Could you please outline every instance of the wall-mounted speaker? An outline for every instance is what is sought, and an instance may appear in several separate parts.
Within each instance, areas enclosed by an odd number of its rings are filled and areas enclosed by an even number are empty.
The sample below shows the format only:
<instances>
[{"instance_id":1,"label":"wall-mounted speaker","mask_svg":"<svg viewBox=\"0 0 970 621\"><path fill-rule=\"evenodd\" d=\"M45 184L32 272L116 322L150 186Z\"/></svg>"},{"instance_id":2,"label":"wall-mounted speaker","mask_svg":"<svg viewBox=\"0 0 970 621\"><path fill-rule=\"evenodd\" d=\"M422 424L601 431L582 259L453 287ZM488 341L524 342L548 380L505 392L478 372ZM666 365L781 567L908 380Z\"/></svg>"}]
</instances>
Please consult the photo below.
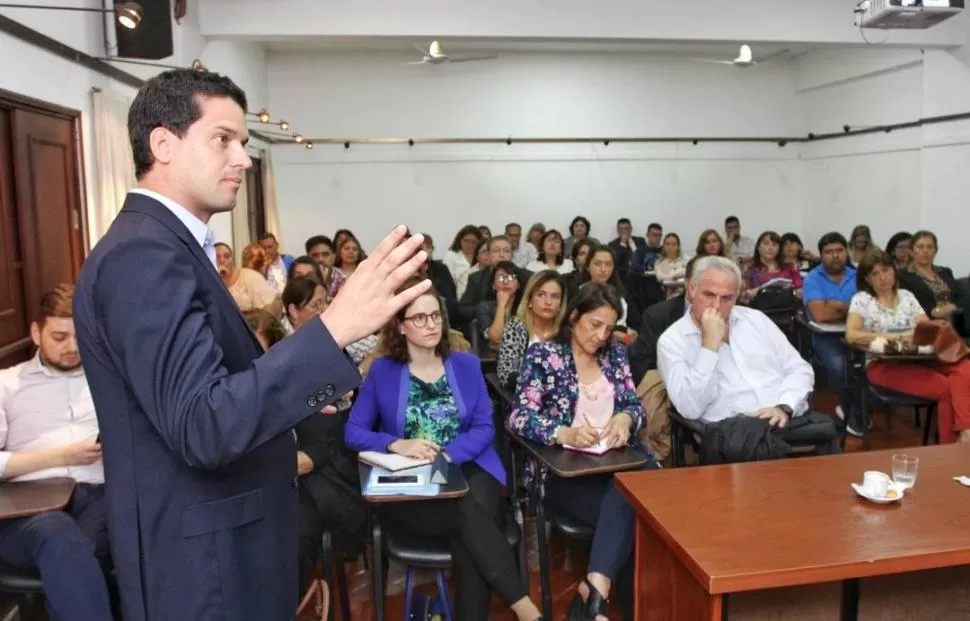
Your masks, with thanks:
<instances>
[{"instance_id":1,"label":"wall-mounted speaker","mask_svg":"<svg viewBox=\"0 0 970 621\"><path fill-rule=\"evenodd\" d=\"M121 26L118 21L113 19L117 44L117 56L124 58L159 60L174 55L173 42L172 13L170 0L137 0L142 8L142 20L136 28L130 29Z\"/></svg>"}]
</instances>

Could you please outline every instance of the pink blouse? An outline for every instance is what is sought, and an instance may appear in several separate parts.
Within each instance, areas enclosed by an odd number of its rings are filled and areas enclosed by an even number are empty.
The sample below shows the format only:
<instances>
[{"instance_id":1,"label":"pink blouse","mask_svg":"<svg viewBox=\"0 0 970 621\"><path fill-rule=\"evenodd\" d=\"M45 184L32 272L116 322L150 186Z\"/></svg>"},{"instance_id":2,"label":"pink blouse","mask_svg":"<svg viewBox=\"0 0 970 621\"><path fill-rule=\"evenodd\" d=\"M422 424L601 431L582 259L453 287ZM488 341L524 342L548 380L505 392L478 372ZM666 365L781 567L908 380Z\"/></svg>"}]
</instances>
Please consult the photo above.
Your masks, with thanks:
<instances>
[{"instance_id":1,"label":"pink blouse","mask_svg":"<svg viewBox=\"0 0 970 621\"><path fill-rule=\"evenodd\" d=\"M590 384L579 383L579 395L576 403L575 414L572 424L573 427L580 427L586 425L599 429L606 427L614 413L614 391L613 386L602 373L597 380Z\"/></svg>"}]
</instances>

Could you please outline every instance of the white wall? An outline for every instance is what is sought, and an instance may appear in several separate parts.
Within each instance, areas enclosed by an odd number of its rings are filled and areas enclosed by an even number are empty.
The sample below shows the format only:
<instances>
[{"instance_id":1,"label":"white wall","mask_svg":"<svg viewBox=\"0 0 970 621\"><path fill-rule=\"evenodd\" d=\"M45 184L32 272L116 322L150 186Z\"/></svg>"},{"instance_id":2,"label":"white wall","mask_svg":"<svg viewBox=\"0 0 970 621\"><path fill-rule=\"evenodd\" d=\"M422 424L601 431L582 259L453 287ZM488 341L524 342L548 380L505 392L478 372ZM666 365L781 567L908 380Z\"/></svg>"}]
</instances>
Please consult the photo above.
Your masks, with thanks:
<instances>
[{"instance_id":1,"label":"white wall","mask_svg":"<svg viewBox=\"0 0 970 621\"><path fill-rule=\"evenodd\" d=\"M680 234L685 244L693 247L701 228L722 226L724 216L735 212L748 230L799 230L801 171L796 148L767 145L528 145L360 146L318 145L311 152L299 146L273 147L282 228L288 252L302 253L302 241L310 235L349 226L370 246L396 222L405 221L414 229L432 233L443 250L463 223L487 224L496 230L512 219L526 226L539 220L563 230L577 213L593 222L593 234L607 240L614 236L617 217L629 216L641 234L654 219ZM783 61L751 70L642 56L505 54L497 61L438 67L404 66L394 54L269 54L268 84L270 108L308 137L325 138L652 136L790 136L801 132L791 64Z\"/></svg>"},{"instance_id":2,"label":"white wall","mask_svg":"<svg viewBox=\"0 0 970 621\"><path fill-rule=\"evenodd\" d=\"M803 145L805 234L811 240L832 229L848 235L854 225L868 223L878 244L883 245L896 231L926 228L936 233L940 242L939 262L965 276L970 270L970 257L966 252L964 238L970 227L970 213L965 204L970 193L970 122L964 121ZM871 126L970 111L970 68L960 58L965 52L928 51L916 64L909 58L885 53L880 67L876 50L866 50L837 58L828 53L808 55L801 62L799 83L806 85L800 94L807 125L818 131L839 131L842 125ZM826 86L826 69L832 83ZM845 67L855 67L855 77Z\"/></svg>"}]
</instances>

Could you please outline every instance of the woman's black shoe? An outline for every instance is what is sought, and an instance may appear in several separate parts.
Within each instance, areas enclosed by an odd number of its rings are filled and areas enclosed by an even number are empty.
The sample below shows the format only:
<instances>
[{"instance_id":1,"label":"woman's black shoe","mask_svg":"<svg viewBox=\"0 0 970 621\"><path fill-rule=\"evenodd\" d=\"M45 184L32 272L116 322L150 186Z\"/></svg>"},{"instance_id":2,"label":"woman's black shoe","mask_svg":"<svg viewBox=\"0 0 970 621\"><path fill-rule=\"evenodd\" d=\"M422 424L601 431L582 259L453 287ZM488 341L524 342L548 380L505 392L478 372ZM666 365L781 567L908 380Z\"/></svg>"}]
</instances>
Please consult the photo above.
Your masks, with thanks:
<instances>
[{"instance_id":1,"label":"woman's black shoe","mask_svg":"<svg viewBox=\"0 0 970 621\"><path fill-rule=\"evenodd\" d=\"M567 617L568 621L594 621L597 615L606 615L608 602L604 596L591 584L587 578L583 578L589 591L589 595L586 601L584 602L580 593L577 591L570 606Z\"/></svg>"}]
</instances>

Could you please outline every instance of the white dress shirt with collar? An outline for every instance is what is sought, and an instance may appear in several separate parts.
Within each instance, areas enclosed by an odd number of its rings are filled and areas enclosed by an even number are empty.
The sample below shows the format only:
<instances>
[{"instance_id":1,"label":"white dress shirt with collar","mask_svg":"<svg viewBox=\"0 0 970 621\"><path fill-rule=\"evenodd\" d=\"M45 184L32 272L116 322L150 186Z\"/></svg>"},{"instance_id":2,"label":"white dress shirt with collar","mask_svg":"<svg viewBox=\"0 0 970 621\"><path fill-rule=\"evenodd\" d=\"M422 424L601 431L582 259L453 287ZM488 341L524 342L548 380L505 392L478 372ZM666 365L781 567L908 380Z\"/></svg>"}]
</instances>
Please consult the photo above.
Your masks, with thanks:
<instances>
[{"instance_id":1,"label":"white dress shirt with collar","mask_svg":"<svg viewBox=\"0 0 970 621\"><path fill-rule=\"evenodd\" d=\"M520 268L526 268L526 266L537 259L538 253L536 248L533 244L526 242L522 242L513 252L513 263Z\"/></svg>"},{"instance_id":2,"label":"white dress shirt with collar","mask_svg":"<svg viewBox=\"0 0 970 621\"><path fill-rule=\"evenodd\" d=\"M12 453L34 452L58 448L84 440L94 441L100 432L90 391L82 368L67 373L50 369L41 363L38 353L31 360L0 371L0 464L0 473L4 472ZM81 483L103 484L104 480L103 463L97 462L89 465L52 468L38 471L12 479L16 481L62 477L70 477Z\"/></svg>"},{"instance_id":3,"label":"white dress shirt with collar","mask_svg":"<svg viewBox=\"0 0 970 621\"><path fill-rule=\"evenodd\" d=\"M795 417L808 411L808 397L814 388L814 373L811 366L801 357L775 323L759 310L735 306L730 314L729 343L721 343L717 353L701 346L701 331L689 313L676 322L662 334L658 342L658 367L672 404L684 418L710 423L773 406L786 405L792 408Z\"/></svg>"},{"instance_id":4,"label":"white dress shirt with collar","mask_svg":"<svg viewBox=\"0 0 970 621\"><path fill-rule=\"evenodd\" d=\"M749 259L754 256L755 250L755 241L751 238L741 235L731 246L731 258L738 260Z\"/></svg>"},{"instance_id":5,"label":"white dress shirt with collar","mask_svg":"<svg viewBox=\"0 0 970 621\"><path fill-rule=\"evenodd\" d=\"M137 193L155 199L171 211L186 227L192 236L200 245L212 263L214 268L217 268L214 240L214 233L208 228L207 224L196 217L186 209L170 198L156 192L142 188L131 188L128 193Z\"/></svg>"}]
</instances>

